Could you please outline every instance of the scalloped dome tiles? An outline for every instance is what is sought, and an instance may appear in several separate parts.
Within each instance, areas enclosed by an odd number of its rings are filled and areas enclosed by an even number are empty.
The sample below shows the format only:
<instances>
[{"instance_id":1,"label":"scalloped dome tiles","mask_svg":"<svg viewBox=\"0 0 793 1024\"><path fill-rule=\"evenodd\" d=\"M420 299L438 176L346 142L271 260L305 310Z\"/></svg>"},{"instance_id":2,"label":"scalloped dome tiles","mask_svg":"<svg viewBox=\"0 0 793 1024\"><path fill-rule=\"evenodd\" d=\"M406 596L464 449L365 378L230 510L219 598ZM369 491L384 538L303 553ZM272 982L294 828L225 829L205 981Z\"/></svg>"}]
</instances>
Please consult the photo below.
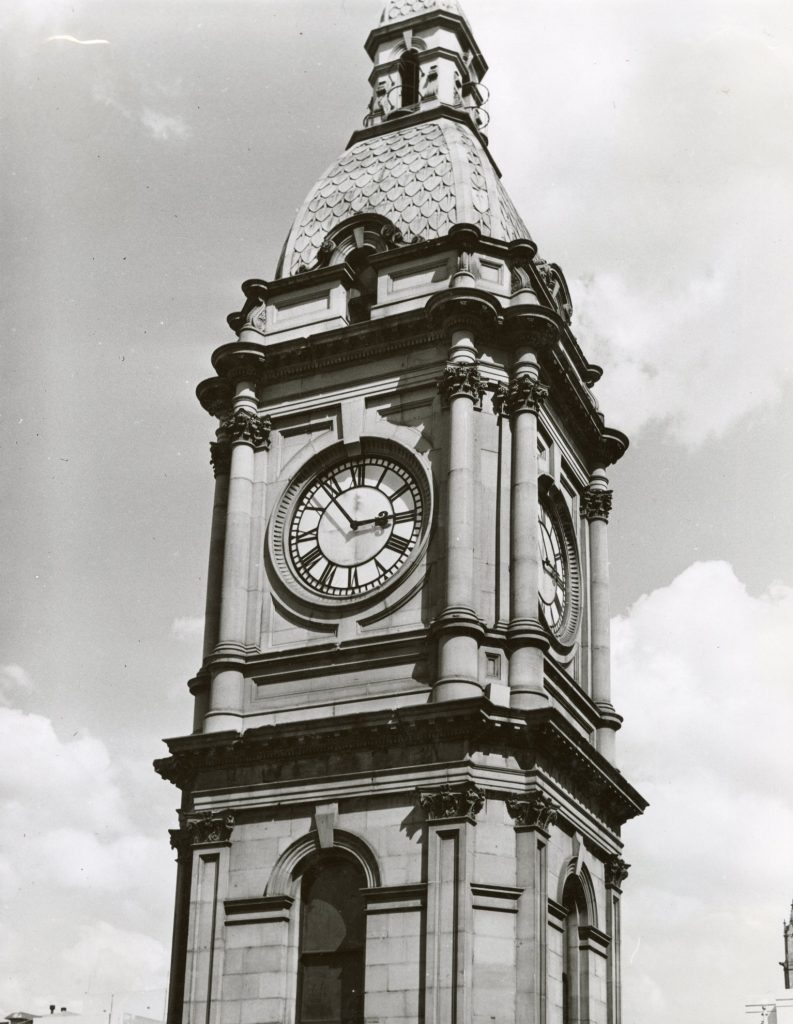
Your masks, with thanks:
<instances>
[{"instance_id":1,"label":"scalloped dome tiles","mask_svg":"<svg viewBox=\"0 0 793 1024\"><path fill-rule=\"evenodd\" d=\"M414 16L428 11L437 9L449 11L463 16L463 12L457 0L389 0L385 7L381 17L381 23Z\"/></svg>"},{"instance_id":2,"label":"scalloped dome tiles","mask_svg":"<svg viewBox=\"0 0 793 1024\"><path fill-rule=\"evenodd\" d=\"M357 142L334 162L311 190L289 233L276 276L290 276L313 264L323 241L331 230L354 215L379 214L391 221L408 240L415 238L429 239L444 236L455 223L475 223L485 236L505 241L531 237L477 136L468 127L455 121L433 121L410 126Z\"/></svg>"}]
</instances>

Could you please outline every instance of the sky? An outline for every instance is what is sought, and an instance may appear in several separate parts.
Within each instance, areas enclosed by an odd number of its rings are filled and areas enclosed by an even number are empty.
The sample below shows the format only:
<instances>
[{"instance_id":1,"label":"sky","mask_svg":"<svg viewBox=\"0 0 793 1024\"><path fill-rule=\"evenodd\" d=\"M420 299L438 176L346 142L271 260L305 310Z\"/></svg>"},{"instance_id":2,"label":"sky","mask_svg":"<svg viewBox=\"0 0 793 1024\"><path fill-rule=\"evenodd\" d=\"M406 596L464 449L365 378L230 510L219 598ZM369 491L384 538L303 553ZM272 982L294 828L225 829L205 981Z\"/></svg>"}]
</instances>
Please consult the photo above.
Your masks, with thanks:
<instances>
[{"instance_id":1,"label":"sky","mask_svg":"<svg viewBox=\"0 0 793 1024\"><path fill-rule=\"evenodd\" d=\"M213 425L193 396L215 346L231 339L224 317L241 306L241 281L271 276L295 209L365 116L369 64L361 44L381 13L377 0L6 0L0 12L3 317L0 439L6 483L0 514L4 594L0 627L0 1012L80 1003L166 985L175 869L167 838L179 794L151 771L163 738L189 731L192 707L185 683L198 669L213 481L207 453ZM618 738L621 769L651 803L644 817L626 825L623 958L624 1024L728 1024L742 1019L745 1001L781 990L781 923L793 897L793 685L788 648L793 632L793 546L789 541L793 423L793 288L793 7L785 0L463 0L489 69L489 144L542 256L563 266L575 303L574 330L588 358L606 368L596 393L609 423L630 433L632 448L611 474L615 494L610 526L614 699L626 722Z\"/></svg>"}]
</instances>

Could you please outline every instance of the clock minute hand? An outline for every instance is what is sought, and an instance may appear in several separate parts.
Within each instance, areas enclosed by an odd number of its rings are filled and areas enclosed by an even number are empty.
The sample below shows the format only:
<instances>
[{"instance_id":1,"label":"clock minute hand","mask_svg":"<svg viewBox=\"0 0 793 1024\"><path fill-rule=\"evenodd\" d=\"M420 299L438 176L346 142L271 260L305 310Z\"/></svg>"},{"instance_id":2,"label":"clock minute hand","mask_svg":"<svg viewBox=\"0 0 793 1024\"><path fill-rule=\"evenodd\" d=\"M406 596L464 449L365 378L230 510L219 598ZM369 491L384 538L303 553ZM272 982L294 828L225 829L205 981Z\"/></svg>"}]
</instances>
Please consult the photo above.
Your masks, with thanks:
<instances>
[{"instance_id":1,"label":"clock minute hand","mask_svg":"<svg viewBox=\"0 0 793 1024\"><path fill-rule=\"evenodd\" d=\"M334 495L330 495L331 503L335 505L339 508L347 520L352 530L356 530L360 524L352 518L341 503L337 499Z\"/></svg>"}]
</instances>

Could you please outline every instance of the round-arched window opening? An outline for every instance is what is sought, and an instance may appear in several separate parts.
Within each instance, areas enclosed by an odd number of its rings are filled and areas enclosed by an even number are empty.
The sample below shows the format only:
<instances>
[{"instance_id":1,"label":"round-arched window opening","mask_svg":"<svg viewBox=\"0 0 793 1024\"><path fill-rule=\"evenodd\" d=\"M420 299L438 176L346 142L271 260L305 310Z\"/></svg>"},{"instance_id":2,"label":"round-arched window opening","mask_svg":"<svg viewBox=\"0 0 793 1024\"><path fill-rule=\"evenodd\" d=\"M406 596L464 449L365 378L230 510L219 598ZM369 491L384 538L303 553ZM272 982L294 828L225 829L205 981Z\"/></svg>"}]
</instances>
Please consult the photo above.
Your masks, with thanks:
<instances>
[{"instance_id":1,"label":"round-arched window opening","mask_svg":"<svg viewBox=\"0 0 793 1024\"><path fill-rule=\"evenodd\" d=\"M335 853L321 856L309 866L302 877L297 1005L297 1024L359 1024L363 1020L365 921L362 889L367 885L363 868L350 858Z\"/></svg>"}]
</instances>

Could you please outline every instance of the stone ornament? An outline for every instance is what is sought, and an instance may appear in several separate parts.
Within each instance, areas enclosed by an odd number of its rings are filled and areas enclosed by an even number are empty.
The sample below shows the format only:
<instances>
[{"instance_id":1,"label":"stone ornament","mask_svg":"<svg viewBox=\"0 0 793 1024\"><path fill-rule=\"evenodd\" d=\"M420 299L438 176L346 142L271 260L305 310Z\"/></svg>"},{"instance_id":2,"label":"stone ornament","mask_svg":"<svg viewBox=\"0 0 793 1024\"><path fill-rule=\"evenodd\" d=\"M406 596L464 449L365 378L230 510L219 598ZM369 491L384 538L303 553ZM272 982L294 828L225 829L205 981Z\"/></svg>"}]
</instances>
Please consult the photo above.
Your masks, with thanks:
<instances>
[{"instance_id":1,"label":"stone ornament","mask_svg":"<svg viewBox=\"0 0 793 1024\"><path fill-rule=\"evenodd\" d=\"M517 413L527 411L537 414L541 405L549 394L549 389L532 378L524 375L513 380L508 384L500 383L497 387L494 399L494 406L499 415L510 417Z\"/></svg>"},{"instance_id":2,"label":"stone ornament","mask_svg":"<svg viewBox=\"0 0 793 1024\"><path fill-rule=\"evenodd\" d=\"M262 335L265 335L266 325L266 303L263 302L258 305L252 307L243 321L241 329L252 330Z\"/></svg>"},{"instance_id":3,"label":"stone ornament","mask_svg":"<svg viewBox=\"0 0 793 1024\"><path fill-rule=\"evenodd\" d=\"M557 819L559 810L557 805L548 797L540 792L527 798L509 798L506 802L507 809L510 815L515 821L515 826L537 829L547 832Z\"/></svg>"},{"instance_id":4,"label":"stone ornament","mask_svg":"<svg viewBox=\"0 0 793 1024\"><path fill-rule=\"evenodd\" d=\"M461 396L471 398L477 408L481 408L482 398L486 390L486 386L480 374L477 364L449 363L445 368L442 377L437 386L444 405L448 405L452 399Z\"/></svg>"},{"instance_id":5,"label":"stone ornament","mask_svg":"<svg viewBox=\"0 0 793 1024\"><path fill-rule=\"evenodd\" d=\"M540 257L536 257L534 261L535 268L538 273L554 304L565 323L569 324L572 320L573 308L568 289L560 269L557 265L549 263Z\"/></svg>"},{"instance_id":6,"label":"stone ornament","mask_svg":"<svg viewBox=\"0 0 793 1024\"><path fill-rule=\"evenodd\" d=\"M191 846L226 843L230 840L235 821L233 813L227 812L220 814L215 814L209 810L196 817L187 819L182 829L177 831L187 836L186 840ZM181 843L185 841L181 836L177 841Z\"/></svg>"},{"instance_id":7,"label":"stone ornament","mask_svg":"<svg viewBox=\"0 0 793 1024\"><path fill-rule=\"evenodd\" d=\"M233 418L230 429L230 439L232 444L245 443L257 448L269 449L270 445L271 421L268 416L264 416L247 409L240 409L235 412Z\"/></svg>"},{"instance_id":8,"label":"stone ornament","mask_svg":"<svg viewBox=\"0 0 793 1024\"><path fill-rule=\"evenodd\" d=\"M629 872L630 865L628 864L617 855L613 855L605 861L605 868L606 886L620 890L623 883L626 879Z\"/></svg>"},{"instance_id":9,"label":"stone ornament","mask_svg":"<svg viewBox=\"0 0 793 1024\"><path fill-rule=\"evenodd\" d=\"M580 506L580 515L590 521L597 519L608 521L612 505L612 499L613 491L588 487L582 492Z\"/></svg>"},{"instance_id":10,"label":"stone ornament","mask_svg":"<svg viewBox=\"0 0 793 1024\"><path fill-rule=\"evenodd\" d=\"M457 0L388 0L381 17L381 23L397 20L436 10L450 11L462 17L463 13Z\"/></svg>"},{"instance_id":11,"label":"stone ornament","mask_svg":"<svg viewBox=\"0 0 793 1024\"><path fill-rule=\"evenodd\" d=\"M406 127L356 142L338 158L309 194L292 227L276 274L279 278L293 275L316 264L323 241L335 228L351 218L374 214L386 217L405 238L437 239L443 237L459 222L474 223L485 236L505 241L529 238L527 230L478 138L466 125L450 120L439 120Z\"/></svg>"},{"instance_id":12,"label":"stone ornament","mask_svg":"<svg viewBox=\"0 0 793 1024\"><path fill-rule=\"evenodd\" d=\"M419 791L419 802L426 815L428 820L439 820L457 818L465 818L474 819L483 806L484 798L480 790L472 783L460 789L453 789L449 784L434 790L425 790Z\"/></svg>"},{"instance_id":13,"label":"stone ornament","mask_svg":"<svg viewBox=\"0 0 793 1024\"><path fill-rule=\"evenodd\" d=\"M210 463L212 466L215 478L229 475L230 471L231 455L231 446L229 440L219 440L214 442L210 442Z\"/></svg>"}]
</instances>

